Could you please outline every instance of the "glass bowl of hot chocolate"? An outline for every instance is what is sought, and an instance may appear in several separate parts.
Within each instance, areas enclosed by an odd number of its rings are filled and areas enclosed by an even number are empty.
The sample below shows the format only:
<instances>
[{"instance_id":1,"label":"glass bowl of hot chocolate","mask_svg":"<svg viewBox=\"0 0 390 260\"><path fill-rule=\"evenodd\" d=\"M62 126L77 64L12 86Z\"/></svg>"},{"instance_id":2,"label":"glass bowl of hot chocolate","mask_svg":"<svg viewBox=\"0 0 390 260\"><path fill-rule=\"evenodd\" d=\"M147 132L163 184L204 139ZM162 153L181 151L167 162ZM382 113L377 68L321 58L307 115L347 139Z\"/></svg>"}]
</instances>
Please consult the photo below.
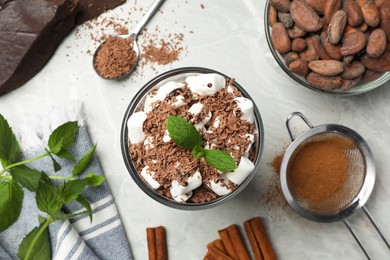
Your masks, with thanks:
<instances>
[{"instance_id":1,"label":"glass bowl of hot chocolate","mask_svg":"<svg viewBox=\"0 0 390 260\"><path fill-rule=\"evenodd\" d=\"M198 67L186 67L169 71L157 76L144 85L131 101L124 115L121 132L121 146L123 159L130 175L137 185L149 196L160 203L173 208L187 210L194 210L210 208L219 205L240 193L250 182L258 171L263 147L264 132L262 120L259 111L251 97L234 79L214 70ZM233 170L221 171L220 167L213 167L204 156L195 156L194 150L186 149L177 144L167 126L167 119L172 116L183 119L194 127L200 135L201 150L218 150L230 155L230 159L234 160L235 166ZM224 168L224 159L216 162Z\"/></svg>"}]
</instances>

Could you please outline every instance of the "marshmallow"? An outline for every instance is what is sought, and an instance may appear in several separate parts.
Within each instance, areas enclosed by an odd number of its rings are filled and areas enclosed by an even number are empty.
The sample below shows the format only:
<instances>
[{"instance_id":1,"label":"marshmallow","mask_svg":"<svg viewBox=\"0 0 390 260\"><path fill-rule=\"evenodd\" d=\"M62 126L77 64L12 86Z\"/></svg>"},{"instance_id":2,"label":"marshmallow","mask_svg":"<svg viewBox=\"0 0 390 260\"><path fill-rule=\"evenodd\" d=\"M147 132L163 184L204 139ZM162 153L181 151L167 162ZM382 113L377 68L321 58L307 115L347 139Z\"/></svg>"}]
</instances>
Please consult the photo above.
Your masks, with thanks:
<instances>
[{"instance_id":1,"label":"marshmallow","mask_svg":"<svg viewBox=\"0 0 390 260\"><path fill-rule=\"evenodd\" d=\"M173 106L177 108L181 107L187 104L184 100L184 97L182 95L178 95L177 97L176 95L176 101L172 103Z\"/></svg>"},{"instance_id":2,"label":"marshmallow","mask_svg":"<svg viewBox=\"0 0 390 260\"><path fill-rule=\"evenodd\" d=\"M187 185L185 186L181 185L177 180L173 180L171 184L171 189L173 189L175 194L181 195L186 194L201 186L202 182L202 178L200 172L198 171L197 170L194 174L187 179Z\"/></svg>"},{"instance_id":3,"label":"marshmallow","mask_svg":"<svg viewBox=\"0 0 390 260\"><path fill-rule=\"evenodd\" d=\"M219 91L220 89L225 87L226 81L224 77L218 74L212 73L208 74L202 74L197 76L193 76L187 77L185 81L186 81L190 89L194 94L203 95L212 95Z\"/></svg>"},{"instance_id":4,"label":"marshmallow","mask_svg":"<svg viewBox=\"0 0 390 260\"><path fill-rule=\"evenodd\" d=\"M245 134L244 137L245 138L249 140L251 142L248 145L246 150L245 151L245 156L248 157L250 151L253 144L255 140L255 136L251 134Z\"/></svg>"},{"instance_id":5,"label":"marshmallow","mask_svg":"<svg viewBox=\"0 0 390 260\"><path fill-rule=\"evenodd\" d=\"M164 136L163 137L163 141L166 143L171 141L171 138L170 138L168 130L166 130Z\"/></svg>"},{"instance_id":6,"label":"marshmallow","mask_svg":"<svg viewBox=\"0 0 390 260\"><path fill-rule=\"evenodd\" d=\"M154 141L154 137L152 136L148 136L144 141L144 149L147 150L154 148L153 141Z\"/></svg>"},{"instance_id":7,"label":"marshmallow","mask_svg":"<svg viewBox=\"0 0 390 260\"><path fill-rule=\"evenodd\" d=\"M156 190L156 189L160 188L161 185L153 178L153 175L156 173L152 171L150 171L149 166L146 166L142 169L141 174L141 175L143 178L147 183L150 187Z\"/></svg>"},{"instance_id":8,"label":"marshmallow","mask_svg":"<svg viewBox=\"0 0 390 260\"><path fill-rule=\"evenodd\" d=\"M166 97L169 94L174 90L175 90L182 87L182 84L174 81L169 81L160 87L157 91L156 97L158 101L159 100L163 101Z\"/></svg>"},{"instance_id":9,"label":"marshmallow","mask_svg":"<svg viewBox=\"0 0 390 260\"><path fill-rule=\"evenodd\" d=\"M188 112L195 116L196 115L200 114L202 110L203 106L203 104L199 103L195 103L189 108ZM211 112L208 112L208 114L205 118L201 118L201 121L203 125L206 125L208 123L212 116Z\"/></svg>"},{"instance_id":10,"label":"marshmallow","mask_svg":"<svg viewBox=\"0 0 390 260\"><path fill-rule=\"evenodd\" d=\"M192 191L189 192L185 194L177 194L173 188L172 187L171 185L170 191L172 198L176 201L182 203L186 202L192 195L193 194Z\"/></svg>"},{"instance_id":11,"label":"marshmallow","mask_svg":"<svg viewBox=\"0 0 390 260\"><path fill-rule=\"evenodd\" d=\"M194 103L188 110L188 112L194 115L200 114L202 109L204 105L200 103Z\"/></svg>"},{"instance_id":12,"label":"marshmallow","mask_svg":"<svg viewBox=\"0 0 390 260\"><path fill-rule=\"evenodd\" d=\"M128 136L130 143L136 144L144 140L145 136L144 132L143 131L143 125L148 115L144 112L134 112L130 117L127 122Z\"/></svg>"},{"instance_id":13,"label":"marshmallow","mask_svg":"<svg viewBox=\"0 0 390 260\"><path fill-rule=\"evenodd\" d=\"M213 123L213 127L216 128L218 128L220 124L220 120L219 117L216 117Z\"/></svg>"},{"instance_id":14,"label":"marshmallow","mask_svg":"<svg viewBox=\"0 0 390 260\"><path fill-rule=\"evenodd\" d=\"M226 178L227 178L231 181L237 185L240 185L248 176L254 169L254 165L252 161L245 157L241 157L241 160L237 168L232 172L225 173Z\"/></svg>"},{"instance_id":15,"label":"marshmallow","mask_svg":"<svg viewBox=\"0 0 390 260\"><path fill-rule=\"evenodd\" d=\"M208 185L213 192L220 196L222 196L228 194L232 192L232 190L227 187L229 180L223 177L225 176L221 175L219 182L215 182L215 180L210 181L208 184Z\"/></svg>"},{"instance_id":16,"label":"marshmallow","mask_svg":"<svg viewBox=\"0 0 390 260\"><path fill-rule=\"evenodd\" d=\"M200 123L194 124L194 126L197 130L197 131L201 133L205 133L206 132L206 128L204 127L203 123L199 122Z\"/></svg>"},{"instance_id":17,"label":"marshmallow","mask_svg":"<svg viewBox=\"0 0 390 260\"><path fill-rule=\"evenodd\" d=\"M254 118L253 103L252 101L246 98L242 97L235 97L234 99L242 113L240 119L245 120L252 124L254 122Z\"/></svg>"},{"instance_id":18,"label":"marshmallow","mask_svg":"<svg viewBox=\"0 0 390 260\"><path fill-rule=\"evenodd\" d=\"M230 93L234 94L235 89L230 85L228 86L227 87L227 92Z\"/></svg>"},{"instance_id":19,"label":"marshmallow","mask_svg":"<svg viewBox=\"0 0 390 260\"><path fill-rule=\"evenodd\" d=\"M157 98L156 91L154 91L150 93L146 96L144 103L143 111L147 113L151 111L152 111L153 107L152 104L158 100Z\"/></svg>"}]
</instances>

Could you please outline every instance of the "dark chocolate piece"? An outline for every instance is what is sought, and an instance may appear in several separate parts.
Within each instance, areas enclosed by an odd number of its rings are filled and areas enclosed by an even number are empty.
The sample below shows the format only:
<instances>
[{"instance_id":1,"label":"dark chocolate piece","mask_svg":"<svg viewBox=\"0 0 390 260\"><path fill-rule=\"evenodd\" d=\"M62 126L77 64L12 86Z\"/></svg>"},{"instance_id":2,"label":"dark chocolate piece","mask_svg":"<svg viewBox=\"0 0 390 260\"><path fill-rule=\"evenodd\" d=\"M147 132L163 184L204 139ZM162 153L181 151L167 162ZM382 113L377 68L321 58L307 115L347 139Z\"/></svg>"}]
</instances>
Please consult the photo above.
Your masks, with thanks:
<instances>
[{"instance_id":1,"label":"dark chocolate piece","mask_svg":"<svg viewBox=\"0 0 390 260\"><path fill-rule=\"evenodd\" d=\"M99 15L108 9L113 8L126 1L124 0L100 0L98 1L88 0L0 0L0 96L21 86L39 72L49 60L62 40L76 25L93 18Z\"/></svg>"}]
</instances>

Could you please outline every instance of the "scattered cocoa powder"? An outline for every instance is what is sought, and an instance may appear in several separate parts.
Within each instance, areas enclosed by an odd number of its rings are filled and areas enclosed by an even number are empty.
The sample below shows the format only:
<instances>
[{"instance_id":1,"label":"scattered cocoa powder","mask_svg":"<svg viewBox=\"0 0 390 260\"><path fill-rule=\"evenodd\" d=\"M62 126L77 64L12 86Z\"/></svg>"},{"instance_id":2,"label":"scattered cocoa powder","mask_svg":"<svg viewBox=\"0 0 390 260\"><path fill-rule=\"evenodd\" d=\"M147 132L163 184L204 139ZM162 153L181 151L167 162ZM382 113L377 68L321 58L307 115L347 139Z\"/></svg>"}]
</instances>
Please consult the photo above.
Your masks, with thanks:
<instances>
[{"instance_id":1,"label":"scattered cocoa powder","mask_svg":"<svg viewBox=\"0 0 390 260\"><path fill-rule=\"evenodd\" d=\"M94 66L100 75L106 78L112 79L120 77L124 75L132 69L135 65L137 61L137 55L133 49L133 40L128 38L112 37L108 37L97 52L94 61Z\"/></svg>"},{"instance_id":2,"label":"scattered cocoa powder","mask_svg":"<svg viewBox=\"0 0 390 260\"><path fill-rule=\"evenodd\" d=\"M158 34L154 34L146 32L142 35L144 35L146 39L142 45L142 52L141 56L143 60L143 65L150 63L155 63L160 65L164 65L169 64L175 61L179 60L179 55L184 49L181 44L183 40L184 36L182 33L175 34L168 34L167 39L158 38Z\"/></svg>"}]
</instances>

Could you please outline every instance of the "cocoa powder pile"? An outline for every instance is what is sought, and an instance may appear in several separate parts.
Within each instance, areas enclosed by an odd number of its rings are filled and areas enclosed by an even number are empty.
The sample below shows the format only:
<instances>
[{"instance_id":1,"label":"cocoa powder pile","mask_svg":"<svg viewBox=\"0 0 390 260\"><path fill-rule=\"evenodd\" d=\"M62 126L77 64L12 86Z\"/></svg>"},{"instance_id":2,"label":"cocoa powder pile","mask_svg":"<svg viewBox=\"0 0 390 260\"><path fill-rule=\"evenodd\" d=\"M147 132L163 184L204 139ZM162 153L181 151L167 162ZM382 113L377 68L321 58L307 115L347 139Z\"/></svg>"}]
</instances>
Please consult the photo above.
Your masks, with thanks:
<instances>
[{"instance_id":1,"label":"cocoa powder pile","mask_svg":"<svg viewBox=\"0 0 390 260\"><path fill-rule=\"evenodd\" d=\"M134 41L128 38L110 37L105 41L97 52L94 61L94 66L99 74L105 78L114 79L122 76L129 72L136 64L137 60L137 55L133 48Z\"/></svg>"}]
</instances>

